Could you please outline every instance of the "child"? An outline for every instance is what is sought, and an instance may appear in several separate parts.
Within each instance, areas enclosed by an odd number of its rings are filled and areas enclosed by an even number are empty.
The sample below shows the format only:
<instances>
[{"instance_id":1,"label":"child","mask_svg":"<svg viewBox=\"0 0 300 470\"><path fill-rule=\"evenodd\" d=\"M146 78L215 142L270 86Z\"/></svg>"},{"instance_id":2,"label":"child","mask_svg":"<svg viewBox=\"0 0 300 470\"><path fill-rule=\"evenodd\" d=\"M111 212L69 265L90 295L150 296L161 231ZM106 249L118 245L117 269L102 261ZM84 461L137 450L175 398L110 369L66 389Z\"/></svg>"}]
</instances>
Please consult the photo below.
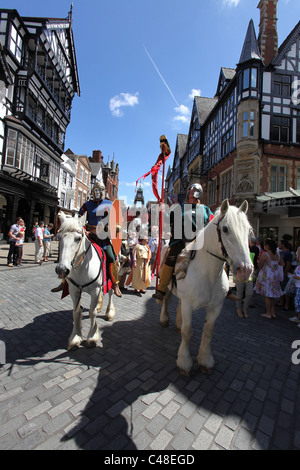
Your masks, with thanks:
<instances>
[{"instance_id":1,"label":"child","mask_svg":"<svg viewBox=\"0 0 300 470\"><path fill-rule=\"evenodd\" d=\"M18 238L15 245L17 253L16 265L17 267L22 266L23 266L21 263L23 254L24 238L24 231L20 231L17 236Z\"/></svg>"},{"instance_id":2,"label":"child","mask_svg":"<svg viewBox=\"0 0 300 470\"><path fill-rule=\"evenodd\" d=\"M289 319L290 321L299 324L297 325L300 329L300 265L295 268L293 277L295 285L295 295L294 300L295 312L297 314Z\"/></svg>"}]
</instances>

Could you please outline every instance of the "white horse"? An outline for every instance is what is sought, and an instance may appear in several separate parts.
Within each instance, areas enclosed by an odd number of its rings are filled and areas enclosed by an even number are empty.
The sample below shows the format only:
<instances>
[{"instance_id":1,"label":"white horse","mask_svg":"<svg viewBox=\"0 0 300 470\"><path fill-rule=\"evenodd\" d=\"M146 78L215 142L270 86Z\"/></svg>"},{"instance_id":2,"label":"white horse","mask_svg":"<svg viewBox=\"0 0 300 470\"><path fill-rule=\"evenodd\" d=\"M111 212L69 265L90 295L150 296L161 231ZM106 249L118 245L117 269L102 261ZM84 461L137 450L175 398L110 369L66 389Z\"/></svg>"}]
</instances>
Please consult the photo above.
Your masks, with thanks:
<instances>
[{"instance_id":1,"label":"white horse","mask_svg":"<svg viewBox=\"0 0 300 470\"><path fill-rule=\"evenodd\" d=\"M82 309L80 304L82 292L88 293L91 297L89 313L91 324L85 347L95 347L99 339L99 333L96 320L97 312L101 311L103 299L103 265L98 253L86 236L84 229L85 217L79 219L71 218L67 218L64 213L60 213L61 225L59 232L59 260L56 268L56 272L60 278L67 279L69 290L73 303L73 330L68 342L68 350L77 349L83 340L81 330L81 323ZM106 321L113 321L115 314L115 310L112 299L113 290L109 290L109 299L105 317Z\"/></svg>"},{"instance_id":2,"label":"white horse","mask_svg":"<svg viewBox=\"0 0 300 470\"><path fill-rule=\"evenodd\" d=\"M179 304L177 308L176 324L177 330L181 330L182 340L178 351L177 364L182 375L190 376L193 363L189 350L189 341L192 335L192 312L204 307L206 311L206 319L203 331L201 343L197 359L201 371L210 374L214 365L214 360L211 350L211 343L215 322L221 312L229 287L229 281L223 264L227 262L231 267L235 276L241 280L248 280L252 272L253 268L250 257L248 241L251 228L246 215L248 204L246 200L239 208L229 205L227 198L216 212L214 219L198 234L196 240L198 248L195 252L194 258L190 262L185 279L177 280L177 288L173 287L172 292L179 298ZM165 327L169 324L168 305L171 291L169 291L164 299L160 317L160 324Z\"/></svg>"}]
</instances>

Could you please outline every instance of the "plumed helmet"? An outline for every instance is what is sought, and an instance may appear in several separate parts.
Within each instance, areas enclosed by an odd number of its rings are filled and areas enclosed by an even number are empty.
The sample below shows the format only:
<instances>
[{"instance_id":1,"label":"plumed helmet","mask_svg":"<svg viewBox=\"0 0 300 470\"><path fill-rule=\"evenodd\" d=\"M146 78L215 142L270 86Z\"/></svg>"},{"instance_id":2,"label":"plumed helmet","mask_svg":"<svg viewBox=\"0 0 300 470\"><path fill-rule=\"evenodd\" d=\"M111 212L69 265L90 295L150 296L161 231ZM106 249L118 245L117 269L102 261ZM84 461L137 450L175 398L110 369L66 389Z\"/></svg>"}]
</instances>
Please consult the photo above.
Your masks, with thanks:
<instances>
[{"instance_id":1,"label":"plumed helmet","mask_svg":"<svg viewBox=\"0 0 300 470\"><path fill-rule=\"evenodd\" d=\"M200 200L201 198L202 200L203 190L202 185L199 183L194 183L189 186L186 194L186 198L188 198L189 193L191 189L193 189L195 190L194 195L194 197Z\"/></svg>"}]
</instances>

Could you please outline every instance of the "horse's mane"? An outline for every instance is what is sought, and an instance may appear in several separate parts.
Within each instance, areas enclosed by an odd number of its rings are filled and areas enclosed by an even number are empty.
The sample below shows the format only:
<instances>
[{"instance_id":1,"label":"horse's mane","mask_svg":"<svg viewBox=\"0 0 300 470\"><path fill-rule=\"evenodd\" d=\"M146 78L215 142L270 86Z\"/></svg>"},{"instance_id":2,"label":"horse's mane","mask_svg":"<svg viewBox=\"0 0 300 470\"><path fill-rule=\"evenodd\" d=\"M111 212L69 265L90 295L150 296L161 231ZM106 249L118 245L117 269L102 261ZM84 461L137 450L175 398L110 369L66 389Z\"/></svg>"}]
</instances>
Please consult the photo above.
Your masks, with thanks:
<instances>
[{"instance_id":1,"label":"horse's mane","mask_svg":"<svg viewBox=\"0 0 300 470\"><path fill-rule=\"evenodd\" d=\"M238 209L240 208L232 205L229 205L228 210L225 215L227 223L233 228L234 226L236 233L241 225L241 224L247 229L249 230L249 233L253 231L253 229L249 221L245 212L241 210ZM221 207L217 208L214 214L214 218L212 221L216 218L222 215L221 212Z\"/></svg>"},{"instance_id":2,"label":"horse's mane","mask_svg":"<svg viewBox=\"0 0 300 470\"><path fill-rule=\"evenodd\" d=\"M82 226L78 219L73 217L70 217L65 219L60 228L59 231L60 234L71 231L77 230L81 230L82 228Z\"/></svg>"}]
</instances>

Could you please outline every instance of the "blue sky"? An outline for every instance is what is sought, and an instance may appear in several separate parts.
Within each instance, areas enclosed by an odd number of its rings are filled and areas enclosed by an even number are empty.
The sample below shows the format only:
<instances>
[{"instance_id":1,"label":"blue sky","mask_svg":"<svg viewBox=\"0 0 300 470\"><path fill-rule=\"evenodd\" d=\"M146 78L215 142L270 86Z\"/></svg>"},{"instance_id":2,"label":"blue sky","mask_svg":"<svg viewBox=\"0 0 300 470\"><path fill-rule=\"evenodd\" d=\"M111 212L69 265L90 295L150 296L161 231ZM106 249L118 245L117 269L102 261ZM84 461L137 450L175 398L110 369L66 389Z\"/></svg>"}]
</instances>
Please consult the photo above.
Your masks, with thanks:
<instances>
[{"instance_id":1,"label":"blue sky","mask_svg":"<svg viewBox=\"0 0 300 470\"><path fill-rule=\"evenodd\" d=\"M240 56L249 21L253 18L257 36L259 28L258 0L73 0L73 28L81 93L80 97L74 96L71 121L66 133L66 149L70 148L75 154L84 154L91 156L93 150L101 149L105 159L114 157L120 168L119 198L127 197L128 204L132 204L135 194L135 181L150 169L159 155L159 138L162 133L167 135L172 151L166 167L173 162L177 133L188 133L190 116L194 93L211 98L215 93L221 67L235 68ZM67 16L72 0L2 0L0 8L16 8L21 16L34 16L62 18ZM280 45L300 19L300 0L278 0L278 32ZM154 200L149 176L144 185L145 201Z\"/></svg>"}]
</instances>

